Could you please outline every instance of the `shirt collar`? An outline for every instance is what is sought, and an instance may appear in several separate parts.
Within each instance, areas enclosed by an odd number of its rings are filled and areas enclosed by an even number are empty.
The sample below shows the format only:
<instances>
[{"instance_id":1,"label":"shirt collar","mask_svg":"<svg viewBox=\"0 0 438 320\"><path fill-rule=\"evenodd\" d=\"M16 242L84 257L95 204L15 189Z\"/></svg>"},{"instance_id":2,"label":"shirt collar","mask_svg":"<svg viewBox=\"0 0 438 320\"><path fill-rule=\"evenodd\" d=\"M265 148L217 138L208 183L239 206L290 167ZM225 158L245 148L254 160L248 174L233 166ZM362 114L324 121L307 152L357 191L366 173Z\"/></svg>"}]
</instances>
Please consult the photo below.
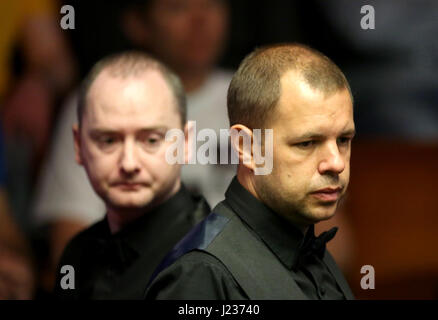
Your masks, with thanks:
<instances>
[{"instance_id":1,"label":"shirt collar","mask_svg":"<svg viewBox=\"0 0 438 320\"><path fill-rule=\"evenodd\" d=\"M235 176L225 194L225 201L249 227L270 249L289 270L298 263L298 255L305 239L305 235L299 229L284 218L279 215L256 198L240 184ZM307 229L306 238L314 234L314 226L313 224Z\"/></svg>"}]
</instances>

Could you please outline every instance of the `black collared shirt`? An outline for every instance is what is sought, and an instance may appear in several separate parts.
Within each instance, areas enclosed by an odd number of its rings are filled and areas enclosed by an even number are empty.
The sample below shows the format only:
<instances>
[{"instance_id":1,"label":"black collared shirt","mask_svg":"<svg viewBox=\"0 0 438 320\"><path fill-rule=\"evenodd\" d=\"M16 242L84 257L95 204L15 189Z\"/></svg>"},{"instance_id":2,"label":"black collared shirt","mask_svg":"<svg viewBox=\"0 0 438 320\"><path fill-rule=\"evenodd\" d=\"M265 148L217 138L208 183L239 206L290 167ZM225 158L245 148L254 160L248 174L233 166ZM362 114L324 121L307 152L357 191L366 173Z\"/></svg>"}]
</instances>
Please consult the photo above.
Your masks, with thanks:
<instances>
[{"instance_id":1,"label":"black collared shirt","mask_svg":"<svg viewBox=\"0 0 438 320\"><path fill-rule=\"evenodd\" d=\"M210 208L203 198L192 196L183 185L178 192L164 203L133 222L114 235L110 233L107 217L79 234L69 243L64 252L59 265L55 293L58 298L65 299L142 299L148 282L155 268L167 253L192 227L209 213ZM74 269L75 289L62 289L61 284L61 278L66 275L60 273L62 265L71 265Z\"/></svg>"},{"instance_id":2,"label":"black collared shirt","mask_svg":"<svg viewBox=\"0 0 438 320\"><path fill-rule=\"evenodd\" d=\"M227 191L223 203L238 215L257 239L264 243L290 272L292 277L308 299L346 299L332 274L319 256L311 252L305 252L304 241L313 235L314 231L313 224L305 235L299 230L259 201L244 188L240 184L235 177ZM149 290L147 299L249 299L240 287L226 267L216 258L203 251L191 251L180 258L158 276Z\"/></svg>"}]
</instances>

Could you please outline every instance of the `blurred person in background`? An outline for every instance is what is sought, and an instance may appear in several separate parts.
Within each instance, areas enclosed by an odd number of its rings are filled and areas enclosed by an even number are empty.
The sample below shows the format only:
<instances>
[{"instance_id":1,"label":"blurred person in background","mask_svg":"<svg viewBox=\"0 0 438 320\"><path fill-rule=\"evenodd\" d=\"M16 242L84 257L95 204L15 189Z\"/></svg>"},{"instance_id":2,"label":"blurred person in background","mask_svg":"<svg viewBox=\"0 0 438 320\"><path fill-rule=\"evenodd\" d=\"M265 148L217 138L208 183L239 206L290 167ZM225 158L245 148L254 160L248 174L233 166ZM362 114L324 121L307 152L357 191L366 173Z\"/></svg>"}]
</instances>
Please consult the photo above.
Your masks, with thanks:
<instances>
[{"instance_id":1,"label":"blurred person in background","mask_svg":"<svg viewBox=\"0 0 438 320\"><path fill-rule=\"evenodd\" d=\"M51 129L51 123L54 117L57 101L66 91L70 89L75 77L75 70L73 60L66 42L63 36L59 21L57 2L50 0L2 0L0 4L0 113L5 132L6 157L9 172L7 184L14 213L20 225L27 227L27 212L33 181L32 177L38 170L39 164L48 143Z\"/></svg>"},{"instance_id":2,"label":"blurred person in background","mask_svg":"<svg viewBox=\"0 0 438 320\"><path fill-rule=\"evenodd\" d=\"M438 25L438 2L431 0L418 0L415 4L405 1L390 0L384 1L352 1L344 0L324 1L313 1L329 25L322 33L329 29L342 43L342 50L339 41L334 41L332 37L326 37L332 44L333 55L339 57L355 91L357 127L363 137L398 139L404 141L438 142L438 79L436 72L438 65L438 39L437 35ZM373 5L375 17L375 29L362 29L360 23L362 18L361 9L364 5ZM346 57L344 47L351 53Z\"/></svg>"},{"instance_id":3,"label":"blurred person in background","mask_svg":"<svg viewBox=\"0 0 438 320\"><path fill-rule=\"evenodd\" d=\"M34 271L28 245L25 238L12 218L5 187L6 170L4 161L3 146L3 137L0 126L0 300L5 299L30 299L33 297L34 283Z\"/></svg>"},{"instance_id":4,"label":"blurred person in background","mask_svg":"<svg viewBox=\"0 0 438 320\"><path fill-rule=\"evenodd\" d=\"M219 137L219 129L229 129L226 106L226 93L232 73L215 68L225 43L228 27L228 7L226 1L218 0L152 0L150 1L129 1L120 12L120 25L131 47L149 52L164 62L180 76L187 93L187 120L196 120L196 129L213 128ZM49 225L50 266L45 284L46 290L50 290L53 285L55 268L67 242L79 231L102 218L105 211L104 203L96 196L87 179L85 171L74 162L74 150L70 127L76 122L77 93L72 93L64 106L55 130L53 147L43 170L36 194L34 209L36 225ZM198 164L182 166L182 180L189 190L203 193L210 205L214 205L223 198L226 188L233 176L233 165L202 165Z\"/></svg>"}]
</instances>

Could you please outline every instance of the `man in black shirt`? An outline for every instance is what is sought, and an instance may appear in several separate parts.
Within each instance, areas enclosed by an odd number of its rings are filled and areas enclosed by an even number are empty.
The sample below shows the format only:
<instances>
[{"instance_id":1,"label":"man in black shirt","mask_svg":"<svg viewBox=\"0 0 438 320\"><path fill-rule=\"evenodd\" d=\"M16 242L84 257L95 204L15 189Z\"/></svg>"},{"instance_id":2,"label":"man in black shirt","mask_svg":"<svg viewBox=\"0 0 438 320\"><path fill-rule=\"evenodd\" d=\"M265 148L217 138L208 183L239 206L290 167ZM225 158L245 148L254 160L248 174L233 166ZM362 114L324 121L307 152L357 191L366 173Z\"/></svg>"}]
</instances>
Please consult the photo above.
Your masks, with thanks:
<instances>
[{"instance_id":1,"label":"man in black shirt","mask_svg":"<svg viewBox=\"0 0 438 320\"><path fill-rule=\"evenodd\" d=\"M231 127L231 141L239 159L237 176L226 191L226 199L215 207L210 215L187 235L166 257L154 273L146 294L146 299L352 299L353 295L344 277L324 245L335 236L335 228L314 237L314 224L332 217L348 185L351 141L355 133L351 91L345 76L333 62L317 51L299 44L283 44L258 49L245 58L232 80L228 93L228 111Z\"/></svg>"},{"instance_id":2,"label":"man in black shirt","mask_svg":"<svg viewBox=\"0 0 438 320\"><path fill-rule=\"evenodd\" d=\"M105 201L107 213L104 219L76 236L66 248L61 259L55 291L57 296L64 299L142 299L152 272L170 249L198 222L211 210L203 198L192 196L180 182L180 164L168 161L167 151L173 143L166 138L166 133L173 129L184 130L187 134L185 95L178 77L158 61L142 53L128 52L109 57L101 61L92 69L81 90L78 107L78 124L73 128L77 163L84 166L94 190Z\"/></svg>"}]
</instances>

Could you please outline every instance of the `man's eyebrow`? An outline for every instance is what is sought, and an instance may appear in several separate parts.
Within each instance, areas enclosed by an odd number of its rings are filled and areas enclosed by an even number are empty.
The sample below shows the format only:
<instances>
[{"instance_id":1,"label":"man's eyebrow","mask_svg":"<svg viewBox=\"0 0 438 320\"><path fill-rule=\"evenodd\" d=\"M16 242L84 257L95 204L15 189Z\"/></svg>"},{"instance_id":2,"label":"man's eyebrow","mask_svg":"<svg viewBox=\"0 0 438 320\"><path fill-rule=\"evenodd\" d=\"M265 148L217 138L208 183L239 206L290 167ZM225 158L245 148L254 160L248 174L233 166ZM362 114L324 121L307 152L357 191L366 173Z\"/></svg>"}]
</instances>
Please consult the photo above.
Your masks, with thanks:
<instances>
[{"instance_id":1,"label":"man's eyebrow","mask_svg":"<svg viewBox=\"0 0 438 320\"><path fill-rule=\"evenodd\" d=\"M313 132L307 132L297 137L296 140L316 139L320 139L326 137L322 134Z\"/></svg>"},{"instance_id":2,"label":"man's eyebrow","mask_svg":"<svg viewBox=\"0 0 438 320\"><path fill-rule=\"evenodd\" d=\"M347 130L342 132L341 135L342 136L354 136L356 134L356 130L354 129L349 129Z\"/></svg>"},{"instance_id":3,"label":"man's eyebrow","mask_svg":"<svg viewBox=\"0 0 438 320\"><path fill-rule=\"evenodd\" d=\"M117 134L121 132L118 130L113 129L109 128L93 128L91 129L90 130L90 134L94 135L99 134ZM168 130L169 129L165 126L157 126L155 127L145 127L135 131L138 132L152 132L157 131L164 132Z\"/></svg>"},{"instance_id":4,"label":"man's eyebrow","mask_svg":"<svg viewBox=\"0 0 438 320\"><path fill-rule=\"evenodd\" d=\"M302 135L297 137L296 140L317 139L322 139L326 137L324 134L313 132L307 132ZM346 130L341 133L340 136L354 136L356 132L355 129L348 129L350 130Z\"/></svg>"},{"instance_id":5,"label":"man's eyebrow","mask_svg":"<svg viewBox=\"0 0 438 320\"><path fill-rule=\"evenodd\" d=\"M352 136L352 137L356 135L356 130L354 129L348 129L350 130L346 130L341 133L341 136Z\"/></svg>"},{"instance_id":6,"label":"man's eyebrow","mask_svg":"<svg viewBox=\"0 0 438 320\"><path fill-rule=\"evenodd\" d=\"M113 134L117 134L118 132L116 130L103 128L92 128L94 129L90 129L89 133L91 134L89 135L96 135Z\"/></svg>"},{"instance_id":7,"label":"man's eyebrow","mask_svg":"<svg viewBox=\"0 0 438 320\"><path fill-rule=\"evenodd\" d=\"M147 132L156 131L165 132L170 129L169 128L165 126L154 126L156 127L151 127L143 128L137 131L142 132Z\"/></svg>"}]
</instances>

